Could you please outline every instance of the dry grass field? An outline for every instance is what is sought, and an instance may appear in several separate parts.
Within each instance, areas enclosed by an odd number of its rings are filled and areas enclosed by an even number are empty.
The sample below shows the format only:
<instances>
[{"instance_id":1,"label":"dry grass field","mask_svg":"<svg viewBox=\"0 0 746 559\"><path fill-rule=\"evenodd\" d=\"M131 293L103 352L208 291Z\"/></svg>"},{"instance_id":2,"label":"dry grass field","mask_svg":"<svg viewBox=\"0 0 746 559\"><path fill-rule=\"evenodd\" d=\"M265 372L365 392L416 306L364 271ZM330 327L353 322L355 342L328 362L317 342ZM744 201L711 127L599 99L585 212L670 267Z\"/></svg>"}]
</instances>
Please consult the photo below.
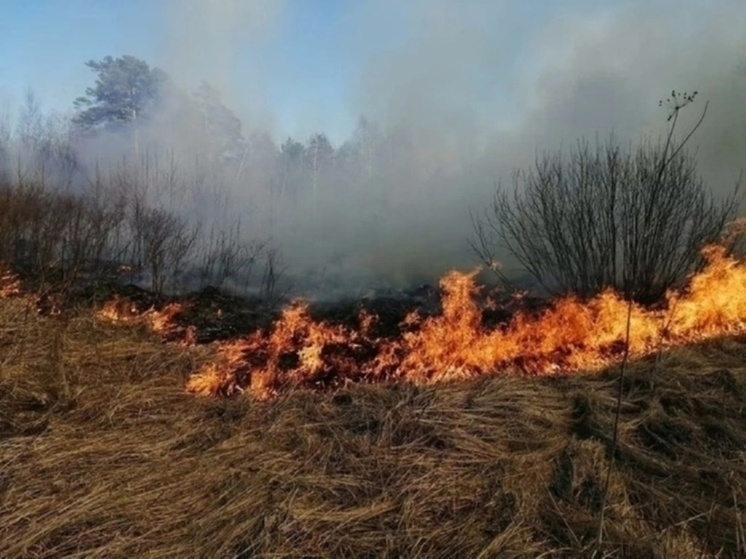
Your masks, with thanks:
<instances>
[{"instance_id":1,"label":"dry grass field","mask_svg":"<svg viewBox=\"0 0 746 559\"><path fill-rule=\"evenodd\" d=\"M409 384L356 385L331 393L296 391L272 400L198 397L185 392L186 379L214 357L212 346L183 347L164 343L144 326L106 324L88 312L61 316L38 316L24 299L0 299L0 557L549 557L720 558L746 556L746 337L726 337L664 351L659 357L634 360L625 373L619 437L609 487L603 541L596 542L614 418L618 369L561 377L499 375L426 387Z\"/></svg>"}]
</instances>

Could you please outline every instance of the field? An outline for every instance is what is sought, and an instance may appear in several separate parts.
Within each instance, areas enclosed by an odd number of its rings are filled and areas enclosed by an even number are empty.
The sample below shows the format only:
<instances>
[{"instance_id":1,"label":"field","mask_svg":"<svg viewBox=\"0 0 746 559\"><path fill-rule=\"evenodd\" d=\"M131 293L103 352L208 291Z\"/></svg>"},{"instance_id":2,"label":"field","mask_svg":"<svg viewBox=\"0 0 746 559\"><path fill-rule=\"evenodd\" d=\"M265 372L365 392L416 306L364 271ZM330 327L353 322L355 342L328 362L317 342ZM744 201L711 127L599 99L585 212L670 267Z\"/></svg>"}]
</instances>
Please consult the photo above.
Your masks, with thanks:
<instances>
[{"instance_id":1,"label":"field","mask_svg":"<svg viewBox=\"0 0 746 559\"><path fill-rule=\"evenodd\" d=\"M230 398L200 397L186 392L187 378L215 358L214 346L169 344L140 324L107 324L88 311L41 317L25 299L0 299L0 557L590 557L737 557L746 556L746 336L727 336L667 349L657 356L633 359L625 374L618 443L611 445L619 367L565 376L486 375L477 379L426 386L409 383L356 384L331 392L296 390L262 402L247 395ZM615 453L608 491L603 538L596 541L611 450Z\"/></svg>"},{"instance_id":2,"label":"field","mask_svg":"<svg viewBox=\"0 0 746 559\"><path fill-rule=\"evenodd\" d=\"M545 2L540 12L528 2L298 2L226 0L195 2L101 2L95 7L0 1L0 44L17 45L0 77L0 559L137 558L389 558L746 559L746 132L746 0L713 0L695 12L658 0L629 5Z\"/></svg>"}]
</instances>

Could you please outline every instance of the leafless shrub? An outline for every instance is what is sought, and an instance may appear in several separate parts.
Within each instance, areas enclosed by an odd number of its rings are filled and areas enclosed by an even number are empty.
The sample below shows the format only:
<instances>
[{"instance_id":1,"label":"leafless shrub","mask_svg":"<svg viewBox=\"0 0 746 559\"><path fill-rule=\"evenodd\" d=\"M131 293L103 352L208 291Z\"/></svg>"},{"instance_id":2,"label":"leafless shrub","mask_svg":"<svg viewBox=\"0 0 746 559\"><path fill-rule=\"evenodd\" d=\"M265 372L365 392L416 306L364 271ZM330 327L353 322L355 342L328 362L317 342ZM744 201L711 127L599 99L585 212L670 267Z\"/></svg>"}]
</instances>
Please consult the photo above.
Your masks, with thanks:
<instances>
[{"instance_id":1,"label":"leafless shrub","mask_svg":"<svg viewBox=\"0 0 746 559\"><path fill-rule=\"evenodd\" d=\"M279 251L275 248L267 248L265 255L265 263L260 292L262 297L272 309L284 300L291 287L287 285L285 289L280 289L281 280L285 272L286 267L282 265Z\"/></svg>"},{"instance_id":2,"label":"leafless shrub","mask_svg":"<svg viewBox=\"0 0 746 559\"><path fill-rule=\"evenodd\" d=\"M55 274L57 283L71 284L75 282L84 270L110 256L114 235L123 218L121 203L114 202L103 194L93 191L80 195L56 191L37 183L9 184L0 185L0 259L44 284L51 279L49 273Z\"/></svg>"},{"instance_id":3,"label":"leafless shrub","mask_svg":"<svg viewBox=\"0 0 746 559\"><path fill-rule=\"evenodd\" d=\"M197 238L199 231L197 226L190 225L188 221L173 213L160 208L148 208L143 211L140 223L141 227L144 260L148 268L151 278L151 288L158 294L163 293L166 282L170 277L174 285L178 280L179 275L186 263Z\"/></svg>"},{"instance_id":4,"label":"leafless shrub","mask_svg":"<svg viewBox=\"0 0 746 559\"><path fill-rule=\"evenodd\" d=\"M0 183L0 260L42 284L53 282L59 287L72 285L81 278L91 281L114 278L116 269L123 264L148 275L151 289L160 294L167 288L179 290L196 269L203 287L208 284L223 288L227 284L244 290L249 288L257 265L265 261L263 291L272 296L277 276L278 250L269 250L268 242L243 238L239 225L220 231L213 228L207 243L200 242L201 228L173 210L149 205L143 192L129 184L122 188L122 175L115 175L114 187L106 184L98 173L83 192L76 194L48 187L44 182L35 182L20 174L16 181Z\"/></svg>"},{"instance_id":5,"label":"leafless shrub","mask_svg":"<svg viewBox=\"0 0 746 559\"><path fill-rule=\"evenodd\" d=\"M126 216L127 202L104 187L100 180L92 182L89 189L77 199L76 211L71 212L62 233L59 260L66 279L73 283L83 271L92 279L101 279L112 273L111 267L116 262L121 261L124 251L121 246L122 232Z\"/></svg>"},{"instance_id":6,"label":"leafless shrub","mask_svg":"<svg viewBox=\"0 0 746 559\"><path fill-rule=\"evenodd\" d=\"M250 283L254 267L264 254L267 245L267 241L246 241L242 239L240 231L240 222L228 230L216 231L216 227L212 228L206 244L202 251L198 273L201 287L209 285L222 289L228 281L232 281L234 285L242 284L245 289Z\"/></svg>"},{"instance_id":7,"label":"leafless shrub","mask_svg":"<svg viewBox=\"0 0 746 559\"><path fill-rule=\"evenodd\" d=\"M248 289L264 259L268 243L245 235L221 186L221 173L196 159L192 162L179 160L174 150L165 151L144 141L138 153L112 157L105 149L100 156L83 163L79 160L74 132L59 115L42 115L33 92L29 92L24 105L11 126L10 116L0 118L0 260L42 284L53 282L57 287L74 285L81 277L88 281L113 280L122 268L131 270L130 279L138 282L147 277L153 290L161 293L166 289L180 290L190 277L199 276L202 284ZM208 240L203 239L197 220L212 224Z\"/></svg>"},{"instance_id":8,"label":"leafless shrub","mask_svg":"<svg viewBox=\"0 0 746 559\"><path fill-rule=\"evenodd\" d=\"M490 209L475 219L472 246L484 263L493 264L498 248L506 248L541 286L554 295L571 291L587 297L611 285L641 301L654 301L685 277L699 262L699 250L705 244L716 241L737 210L739 201L739 184L730 196L720 200L710 192L698 174L693 156L679 150L668 157L668 146L644 144L634 150L624 150L612 138L604 145L597 143L594 149L582 140L567 158L556 152L537 159L533 168L515 173L513 190L498 188Z\"/></svg>"},{"instance_id":9,"label":"leafless shrub","mask_svg":"<svg viewBox=\"0 0 746 559\"><path fill-rule=\"evenodd\" d=\"M51 218L54 215L50 207L50 198L44 184L27 181L23 177L18 182L4 184L0 188L0 256L14 266L29 270L41 266L47 262L51 248L49 240L45 238L56 226Z\"/></svg>"}]
</instances>

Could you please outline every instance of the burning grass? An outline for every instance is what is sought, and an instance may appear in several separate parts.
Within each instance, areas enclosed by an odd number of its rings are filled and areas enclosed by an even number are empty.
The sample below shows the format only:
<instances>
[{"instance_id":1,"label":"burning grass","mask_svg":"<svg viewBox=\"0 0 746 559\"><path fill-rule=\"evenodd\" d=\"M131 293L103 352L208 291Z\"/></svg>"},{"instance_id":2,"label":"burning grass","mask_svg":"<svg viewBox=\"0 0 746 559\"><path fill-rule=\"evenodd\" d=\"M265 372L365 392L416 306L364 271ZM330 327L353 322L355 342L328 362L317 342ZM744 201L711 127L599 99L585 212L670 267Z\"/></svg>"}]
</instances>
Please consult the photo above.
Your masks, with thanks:
<instances>
[{"instance_id":1,"label":"burning grass","mask_svg":"<svg viewBox=\"0 0 746 559\"><path fill-rule=\"evenodd\" d=\"M0 299L17 297L21 295L21 283L17 275L13 272L4 264L0 261Z\"/></svg>"},{"instance_id":2,"label":"burning grass","mask_svg":"<svg viewBox=\"0 0 746 559\"><path fill-rule=\"evenodd\" d=\"M143 326L161 336L164 341L187 345L204 344L239 337L266 325L271 317L271 308L267 308L266 303L260 300L227 294L213 288L207 288L183 297L154 297L151 293L133 286L117 289L95 312L95 316L106 322L117 324L131 324Z\"/></svg>"},{"instance_id":3,"label":"burning grass","mask_svg":"<svg viewBox=\"0 0 746 559\"><path fill-rule=\"evenodd\" d=\"M353 382L409 381L421 384L467 379L499 372L516 372L532 375L567 374L579 371L600 370L619 361L624 351L628 309L631 313L629 352L634 359L668 348L725 335L746 332L746 264L726 256L724 248L712 245L703 251L707 264L682 291L668 293L664 307L652 310L629 304L610 290L586 302L570 296L557 301L541 313L517 312L507 324L493 329L484 326L483 311L474 300L478 290L472 274L452 272L441 280L443 295L441 315L424 317L412 312L402 323L403 333L393 340L369 334L376 315L361 314L357 327L313 320L307 304L297 301L287 308L269 330L222 344L219 358L189 380L189 391L206 395L229 394L246 391L259 398L269 398L297 387L337 389Z\"/></svg>"},{"instance_id":4,"label":"burning grass","mask_svg":"<svg viewBox=\"0 0 746 559\"><path fill-rule=\"evenodd\" d=\"M47 317L28 312L27 300L0 300L0 557L445 557L587 557L593 552L603 481L610 453L617 371L536 378L502 375L437 386L352 384L332 394L299 390L263 403L252 398L200 399L184 393L183 384L189 374L214 360L210 346L183 347L165 343L142 328L110 325L89 316ZM744 557L744 504L746 500L746 338L734 336L664 351L658 359L636 359L625 377L619 444L611 480L604 545L599 556L710 558Z\"/></svg>"},{"instance_id":5,"label":"burning grass","mask_svg":"<svg viewBox=\"0 0 746 559\"><path fill-rule=\"evenodd\" d=\"M144 310L135 302L128 298L120 296L115 296L104 304L96 313L97 318L116 324L132 324L143 325L166 340L174 341L187 346L195 344L195 335L196 329L192 326L182 326L177 319L186 312L188 306L179 302L166 303L157 307L153 305Z\"/></svg>"}]
</instances>

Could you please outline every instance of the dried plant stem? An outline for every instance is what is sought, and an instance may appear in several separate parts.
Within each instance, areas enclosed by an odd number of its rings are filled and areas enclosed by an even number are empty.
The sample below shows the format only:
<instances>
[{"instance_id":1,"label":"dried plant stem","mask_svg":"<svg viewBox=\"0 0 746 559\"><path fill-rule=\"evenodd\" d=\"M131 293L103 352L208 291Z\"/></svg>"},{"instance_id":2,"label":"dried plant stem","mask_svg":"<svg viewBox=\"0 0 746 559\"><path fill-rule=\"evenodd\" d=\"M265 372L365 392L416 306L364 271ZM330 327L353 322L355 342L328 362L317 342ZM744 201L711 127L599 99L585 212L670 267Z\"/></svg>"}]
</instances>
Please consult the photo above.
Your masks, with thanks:
<instances>
[{"instance_id":1,"label":"dried plant stem","mask_svg":"<svg viewBox=\"0 0 746 559\"><path fill-rule=\"evenodd\" d=\"M624 352L620 368L616 399L616 406L609 460L604 486L597 538L597 542L599 546L602 544L605 515L610 484L611 472L613 468L618 436L622 397L624 376L629 357L631 320L633 302L630 297L628 301L625 337Z\"/></svg>"}]
</instances>

